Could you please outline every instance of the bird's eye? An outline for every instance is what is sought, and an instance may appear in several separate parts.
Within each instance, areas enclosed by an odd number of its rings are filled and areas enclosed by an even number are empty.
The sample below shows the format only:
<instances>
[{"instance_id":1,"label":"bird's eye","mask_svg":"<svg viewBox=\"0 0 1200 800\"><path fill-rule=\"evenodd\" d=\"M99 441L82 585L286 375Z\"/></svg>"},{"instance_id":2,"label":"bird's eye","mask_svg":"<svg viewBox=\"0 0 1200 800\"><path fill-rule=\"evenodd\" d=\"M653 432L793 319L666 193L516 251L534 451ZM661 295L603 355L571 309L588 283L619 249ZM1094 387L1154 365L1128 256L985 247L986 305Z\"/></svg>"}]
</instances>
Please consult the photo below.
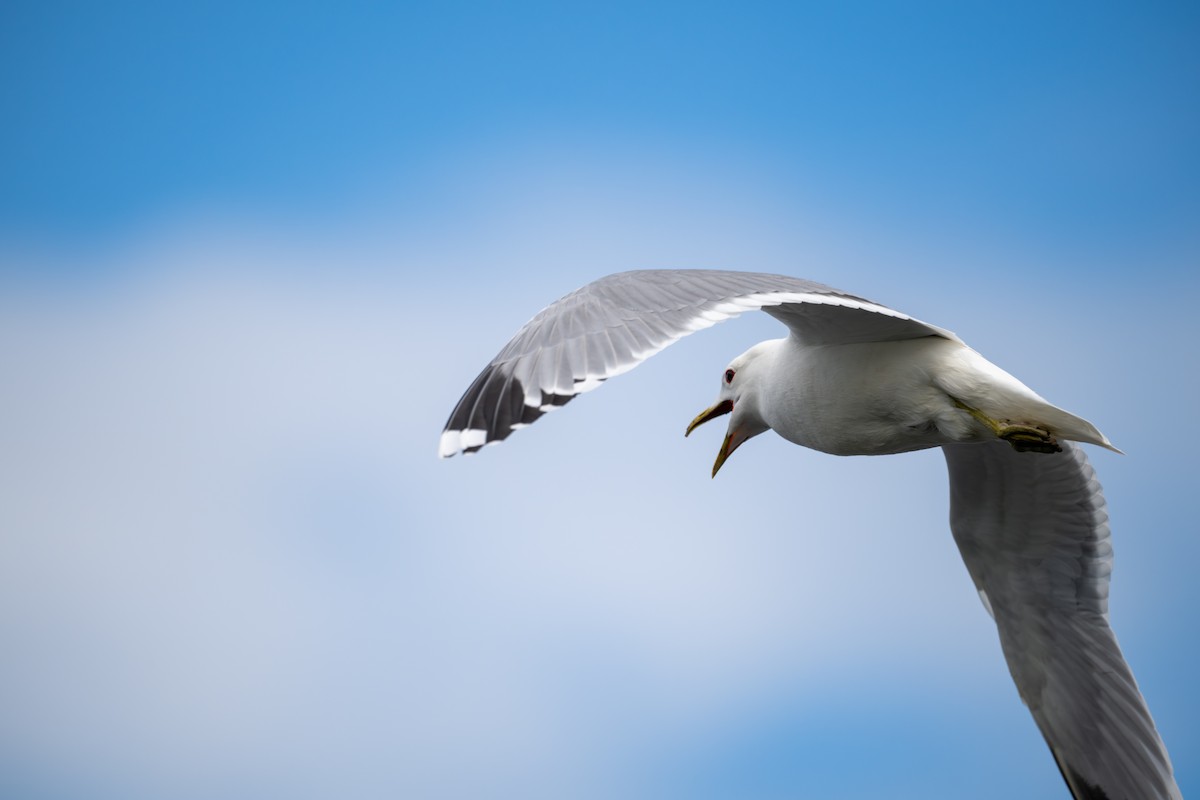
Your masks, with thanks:
<instances>
[{"instance_id":1,"label":"bird's eye","mask_svg":"<svg viewBox=\"0 0 1200 800\"><path fill-rule=\"evenodd\" d=\"M726 383L731 384L733 379L735 375L735 371L732 369L727 369L724 374L724 378Z\"/></svg>"}]
</instances>

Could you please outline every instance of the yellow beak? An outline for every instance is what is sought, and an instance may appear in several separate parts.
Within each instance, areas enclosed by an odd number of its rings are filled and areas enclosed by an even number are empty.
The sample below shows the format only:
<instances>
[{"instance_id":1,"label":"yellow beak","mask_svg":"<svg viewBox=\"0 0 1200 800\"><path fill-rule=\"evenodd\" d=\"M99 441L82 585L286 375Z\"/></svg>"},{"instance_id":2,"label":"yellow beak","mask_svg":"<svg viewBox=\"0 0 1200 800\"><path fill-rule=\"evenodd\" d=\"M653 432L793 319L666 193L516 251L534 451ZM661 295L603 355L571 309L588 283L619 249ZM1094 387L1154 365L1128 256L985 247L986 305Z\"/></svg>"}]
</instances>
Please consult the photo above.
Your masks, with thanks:
<instances>
[{"instance_id":1,"label":"yellow beak","mask_svg":"<svg viewBox=\"0 0 1200 800\"><path fill-rule=\"evenodd\" d=\"M734 444L734 433L728 433L724 439L713 466L711 475L714 478L721 467L740 443Z\"/></svg>"},{"instance_id":2,"label":"yellow beak","mask_svg":"<svg viewBox=\"0 0 1200 800\"><path fill-rule=\"evenodd\" d=\"M698 426L715 418L733 412L733 401L726 399L700 413L687 427L685 436L689 435ZM712 470L712 476L715 476L723 464L740 442L734 443L734 435L728 432L720 449Z\"/></svg>"},{"instance_id":3,"label":"yellow beak","mask_svg":"<svg viewBox=\"0 0 1200 800\"><path fill-rule=\"evenodd\" d=\"M685 438L696 428L702 424L720 416L730 413L733 409L733 401L726 399L707 409L694 418L688 426L685 432Z\"/></svg>"}]
</instances>

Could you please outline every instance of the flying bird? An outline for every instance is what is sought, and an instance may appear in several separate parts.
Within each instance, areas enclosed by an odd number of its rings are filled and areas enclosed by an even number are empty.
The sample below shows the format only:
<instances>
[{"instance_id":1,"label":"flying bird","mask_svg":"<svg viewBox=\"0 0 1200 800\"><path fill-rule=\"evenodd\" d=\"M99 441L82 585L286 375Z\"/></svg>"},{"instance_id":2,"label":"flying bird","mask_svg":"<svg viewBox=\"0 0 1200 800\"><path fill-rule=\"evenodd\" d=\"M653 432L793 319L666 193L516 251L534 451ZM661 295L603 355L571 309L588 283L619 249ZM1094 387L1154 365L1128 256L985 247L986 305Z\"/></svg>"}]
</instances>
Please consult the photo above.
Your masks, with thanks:
<instances>
[{"instance_id":1,"label":"flying bird","mask_svg":"<svg viewBox=\"0 0 1200 800\"><path fill-rule=\"evenodd\" d=\"M787 326L787 336L759 343L732 360L720 374L718 400L692 420L685 433L726 414L729 424L712 469L713 477L742 443L770 429L792 443L835 455L882 455L941 446L950 472L950 528L983 604L995 622L1009 671L1076 800L1135 800L1181 797L1165 747L1107 620L1112 551L1104 496L1079 442L1116 450L1093 424L1055 406L976 352L951 332L863 298L813 282L779 275L708 270L645 270L606 276L554 302L526 323L472 383L449 417L438 446L441 457L482 449L644 361L679 338L749 310L761 309Z\"/></svg>"}]
</instances>

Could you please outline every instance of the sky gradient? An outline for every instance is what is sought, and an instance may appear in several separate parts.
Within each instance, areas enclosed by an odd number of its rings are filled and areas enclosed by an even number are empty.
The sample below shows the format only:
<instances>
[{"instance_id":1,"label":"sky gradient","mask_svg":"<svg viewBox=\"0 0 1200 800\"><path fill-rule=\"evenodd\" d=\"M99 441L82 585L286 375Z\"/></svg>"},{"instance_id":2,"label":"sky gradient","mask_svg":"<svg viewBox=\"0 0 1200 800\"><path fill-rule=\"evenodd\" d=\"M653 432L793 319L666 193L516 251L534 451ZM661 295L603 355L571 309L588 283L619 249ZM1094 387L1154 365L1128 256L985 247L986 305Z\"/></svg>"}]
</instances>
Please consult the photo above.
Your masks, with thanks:
<instances>
[{"instance_id":1,"label":"sky gradient","mask_svg":"<svg viewBox=\"0 0 1200 800\"><path fill-rule=\"evenodd\" d=\"M708 479L721 431L681 432L714 397L727 360L780 327L755 314L683 340L638 369L474 458L435 459L441 424L471 379L524 321L558 296L609 271L646 267L715 267L786 273L832 284L948 328L1049 399L1095 422L1127 456L1089 450L1107 494L1116 551L1111 620L1171 753L1183 794L1200 790L1198 537L1193 512L1200 238L1200 14L1187 4L707 4L219 4L191 10L151 4L7 3L0 16L0 548L0 796L39 798L823 798L1066 797L1052 760L1008 677L994 632L948 535L945 468L939 452L838 460L760 436Z\"/></svg>"}]
</instances>

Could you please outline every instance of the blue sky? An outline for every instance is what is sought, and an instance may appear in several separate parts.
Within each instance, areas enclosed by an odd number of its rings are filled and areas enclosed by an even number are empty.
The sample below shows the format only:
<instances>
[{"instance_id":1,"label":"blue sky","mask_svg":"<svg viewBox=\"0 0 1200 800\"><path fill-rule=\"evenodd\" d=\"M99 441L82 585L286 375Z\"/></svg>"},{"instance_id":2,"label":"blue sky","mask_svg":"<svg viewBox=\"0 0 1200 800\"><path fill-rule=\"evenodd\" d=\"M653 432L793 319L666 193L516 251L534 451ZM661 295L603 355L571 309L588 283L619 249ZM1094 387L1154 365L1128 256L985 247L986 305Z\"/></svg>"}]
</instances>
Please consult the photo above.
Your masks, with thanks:
<instances>
[{"instance_id":1,"label":"blue sky","mask_svg":"<svg viewBox=\"0 0 1200 800\"><path fill-rule=\"evenodd\" d=\"M1065 796L1065 788L1008 678L996 641L946 529L945 469L937 452L882 459L833 459L760 436L709 481L719 431L682 438L683 425L711 402L725 361L779 326L748 316L682 341L641 368L478 457L436 461L437 434L461 391L519 324L557 296L609 271L641 267L717 267L780 272L821 280L947 327L1047 397L1093 421L1129 454L1092 453L1111 505L1116 551L1112 620L1171 751L1184 794L1200 785L1200 694L1194 689L1200 545L1192 519L1196 314L1200 252L1200 14L1188 4L603 4L208 5L6 3L0 22L0 369L0 794L27 797L795 798Z\"/></svg>"}]
</instances>

